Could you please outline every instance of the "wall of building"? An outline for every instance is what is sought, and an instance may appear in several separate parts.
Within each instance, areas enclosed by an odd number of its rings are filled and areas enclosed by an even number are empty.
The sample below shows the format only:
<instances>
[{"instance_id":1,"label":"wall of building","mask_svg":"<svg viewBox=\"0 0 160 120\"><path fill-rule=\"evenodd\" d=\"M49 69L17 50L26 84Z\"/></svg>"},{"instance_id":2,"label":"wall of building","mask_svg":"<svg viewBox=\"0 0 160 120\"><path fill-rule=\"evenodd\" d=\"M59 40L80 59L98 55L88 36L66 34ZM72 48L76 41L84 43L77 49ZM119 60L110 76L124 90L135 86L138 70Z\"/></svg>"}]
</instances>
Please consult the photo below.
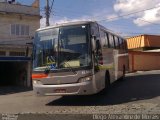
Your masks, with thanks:
<instances>
[{"instance_id":1,"label":"wall of building","mask_svg":"<svg viewBox=\"0 0 160 120\"><path fill-rule=\"evenodd\" d=\"M0 2L0 58L9 58L9 61L0 59L1 64L3 62L7 64L10 63L14 63L10 65L17 65L17 67L13 68L16 70L14 71L19 71L23 65L25 67L25 71L27 71L27 73L25 76L25 77L27 80L25 86L31 86L31 65L32 65L30 60L25 61L21 60L20 61L12 60L15 57L20 58L31 58L32 50L32 46L28 44L26 44L32 42L32 37L34 36L35 32L40 26L40 12L39 7L34 5L34 7L32 6L27 6L19 4L11 4ZM17 25L15 24L29 27L29 34L25 34L18 35L11 33L11 25ZM19 27L20 29L23 27ZM38 0L35 1L38 2ZM19 68L18 66L19 64Z\"/></svg>"},{"instance_id":2,"label":"wall of building","mask_svg":"<svg viewBox=\"0 0 160 120\"><path fill-rule=\"evenodd\" d=\"M12 56L23 56L30 57L32 53L32 46L28 45L23 45L25 46L20 45L22 46L16 45L2 45L4 46L0 45L0 56L7 56L5 57Z\"/></svg>"},{"instance_id":3,"label":"wall of building","mask_svg":"<svg viewBox=\"0 0 160 120\"><path fill-rule=\"evenodd\" d=\"M142 34L141 36L137 36L129 38L127 38L127 43L128 49L133 49L140 48L145 46L144 43L144 37Z\"/></svg>"},{"instance_id":4,"label":"wall of building","mask_svg":"<svg viewBox=\"0 0 160 120\"><path fill-rule=\"evenodd\" d=\"M130 51L129 54L129 71L131 72L136 71L140 71L155 70L160 70L160 52L148 52L134 51Z\"/></svg>"},{"instance_id":5,"label":"wall of building","mask_svg":"<svg viewBox=\"0 0 160 120\"><path fill-rule=\"evenodd\" d=\"M9 4L5 2L1 2L0 5L0 12L17 13L16 14L18 13L23 14L21 13L28 15L35 15L39 16L39 8L37 7L28 6L19 4Z\"/></svg>"},{"instance_id":6,"label":"wall of building","mask_svg":"<svg viewBox=\"0 0 160 120\"><path fill-rule=\"evenodd\" d=\"M131 50L135 49L139 48L139 49L147 47L151 47L152 48L156 47L160 47L160 36L156 35L139 35L141 36L130 37L132 38L127 38L127 41L128 49L133 49Z\"/></svg>"},{"instance_id":7,"label":"wall of building","mask_svg":"<svg viewBox=\"0 0 160 120\"><path fill-rule=\"evenodd\" d=\"M140 35L138 36L132 37L127 39L127 43L129 51L129 71L131 72L136 71L153 70L160 70L160 63L158 62L160 59L160 52L148 52L145 50L149 50L156 49L160 48L160 36L156 35Z\"/></svg>"},{"instance_id":8,"label":"wall of building","mask_svg":"<svg viewBox=\"0 0 160 120\"><path fill-rule=\"evenodd\" d=\"M2 44L2 41L17 41L17 43L16 44L21 42L21 44L26 43L25 41L27 41L32 40L32 36L34 36L35 32L40 26L40 18L35 16L27 16L21 15L11 14L13 15L7 14L0 14L0 29L1 27L0 32L0 41ZM11 26L12 24L16 24L27 25L29 26L29 35L26 36L26 35L21 36L11 35ZM7 42L10 43L12 42Z\"/></svg>"},{"instance_id":9,"label":"wall of building","mask_svg":"<svg viewBox=\"0 0 160 120\"><path fill-rule=\"evenodd\" d=\"M26 5L16 4L11 4L3 2L0 2L0 51L6 51L6 52L5 56L10 54L8 53L12 51L15 52L26 52L26 49L28 45L25 43L29 43L31 42L36 30L40 27L40 14L39 7L25 6ZM15 35L11 34L11 25L16 25L14 24L29 26L29 34L27 35ZM31 51L31 49L29 46L29 51ZM34 1L37 2L38 2L38 0Z\"/></svg>"},{"instance_id":10,"label":"wall of building","mask_svg":"<svg viewBox=\"0 0 160 120\"><path fill-rule=\"evenodd\" d=\"M145 46L148 47L160 47L160 36L156 35L146 35L145 38Z\"/></svg>"},{"instance_id":11,"label":"wall of building","mask_svg":"<svg viewBox=\"0 0 160 120\"><path fill-rule=\"evenodd\" d=\"M0 2L0 36L0 44L4 43L9 44L14 44L16 40L16 44L26 44L26 42L30 41L31 43L32 39L31 38L33 37L35 32L40 26L40 11L38 5L37 7L29 6L18 4L10 4L6 2ZM12 35L11 32L11 25L13 25L14 24L25 25L29 26L29 35ZM35 2L39 2L40 1L36 0ZM7 42L2 42L5 41ZM11 42L12 41L14 42Z\"/></svg>"}]
</instances>

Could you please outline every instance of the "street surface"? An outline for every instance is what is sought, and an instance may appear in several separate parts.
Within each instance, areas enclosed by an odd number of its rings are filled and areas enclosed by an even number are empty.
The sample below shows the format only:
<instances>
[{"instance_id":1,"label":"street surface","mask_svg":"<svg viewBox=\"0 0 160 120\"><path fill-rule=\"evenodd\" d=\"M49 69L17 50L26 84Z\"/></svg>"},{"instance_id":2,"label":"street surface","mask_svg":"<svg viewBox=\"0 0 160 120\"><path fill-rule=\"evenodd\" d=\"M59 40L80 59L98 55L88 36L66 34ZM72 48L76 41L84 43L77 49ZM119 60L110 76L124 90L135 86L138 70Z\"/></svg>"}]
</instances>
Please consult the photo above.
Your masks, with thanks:
<instances>
[{"instance_id":1,"label":"street surface","mask_svg":"<svg viewBox=\"0 0 160 120\"><path fill-rule=\"evenodd\" d=\"M16 87L6 88L0 87L0 113L18 114L19 113L23 114L24 113L28 113L61 114L160 114L160 71L150 71L148 72L140 72L132 73L128 74L125 80L116 82L112 84L110 89L106 95L79 96L69 96L65 97L57 96L48 96L44 97L40 96L36 96L31 89L15 88Z\"/></svg>"}]
</instances>

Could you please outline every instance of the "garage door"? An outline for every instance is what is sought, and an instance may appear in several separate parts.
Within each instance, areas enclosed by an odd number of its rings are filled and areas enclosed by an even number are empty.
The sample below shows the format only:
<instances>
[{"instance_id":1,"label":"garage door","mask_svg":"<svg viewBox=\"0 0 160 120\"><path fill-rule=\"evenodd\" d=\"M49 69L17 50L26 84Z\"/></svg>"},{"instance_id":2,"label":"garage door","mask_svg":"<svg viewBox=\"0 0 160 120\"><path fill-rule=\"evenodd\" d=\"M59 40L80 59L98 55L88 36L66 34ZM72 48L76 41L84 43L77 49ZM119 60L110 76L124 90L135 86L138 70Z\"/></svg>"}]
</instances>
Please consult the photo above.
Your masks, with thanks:
<instances>
[{"instance_id":1,"label":"garage door","mask_svg":"<svg viewBox=\"0 0 160 120\"><path fill-rule=\"evenodd\" d=\"M30 58L26 57L0 57L0 86L27 86L27 71L28 73L27 68L28 63L30 60Z\"/></svg>"},{"instance_id":2,"label":"garage door","mask_svg":"<svg viewBox=\"0 0 160 120\"><path fill-rule=\"evenodd\" d=\"M32 59L29 57L0 57L0 61L18 61L16 62L21 61L30 61Z\"/></svg>"}]
</instances>

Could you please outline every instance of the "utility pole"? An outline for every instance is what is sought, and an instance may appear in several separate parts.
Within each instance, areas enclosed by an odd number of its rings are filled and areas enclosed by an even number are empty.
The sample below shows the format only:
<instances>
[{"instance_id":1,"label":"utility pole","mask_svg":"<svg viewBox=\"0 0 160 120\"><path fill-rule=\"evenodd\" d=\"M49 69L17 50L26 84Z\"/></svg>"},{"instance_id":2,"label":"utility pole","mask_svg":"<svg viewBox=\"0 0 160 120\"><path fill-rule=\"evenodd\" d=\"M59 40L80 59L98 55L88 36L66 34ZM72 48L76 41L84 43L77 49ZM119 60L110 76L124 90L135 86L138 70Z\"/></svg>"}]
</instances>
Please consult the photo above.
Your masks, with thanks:
<instances>
[{"instance_id":1,"label":"utility pole","mask_svg":"<svg viewBox=\"0 0 160 120\"><path fill-rule=\"evenodd\" d=\"M45 15L46 13L46 26L47 26L51 25L49 23L50 13L49 0L46 0Z\"/></svg>"}]
</instances>

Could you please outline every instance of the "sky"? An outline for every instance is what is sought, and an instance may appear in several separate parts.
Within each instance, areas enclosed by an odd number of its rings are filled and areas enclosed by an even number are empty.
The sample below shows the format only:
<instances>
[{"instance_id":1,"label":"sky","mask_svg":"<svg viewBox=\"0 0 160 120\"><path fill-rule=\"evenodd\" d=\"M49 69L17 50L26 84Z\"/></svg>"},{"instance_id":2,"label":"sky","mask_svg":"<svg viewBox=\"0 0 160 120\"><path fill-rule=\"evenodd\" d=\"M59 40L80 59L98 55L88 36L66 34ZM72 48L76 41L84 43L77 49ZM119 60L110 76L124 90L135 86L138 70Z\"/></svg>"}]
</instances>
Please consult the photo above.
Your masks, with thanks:
<instances>
[{"instance_id":1,"label":"sky","mask_svg":"<svg viewBox=\"0 0 160 120\"><path fill-rule=\"evenodd\" d=\"M65 22L83 20L95 20L102 25L116 33L122 36L128 37L131 36L136 36L142 34L156 34L160 35L160 0L55 0L53 6L50 18L50 24L53 25L57 23L61 23ZM43 17L41 20L41 27L45 27L45 18L44 9L46 2L46 0L40 0L40 8L41 14ZM16 1L26 5L32 5L30 4L34 2L34 0L18 0ZM52 0L49 0L51 6Z\"/></svg>"}]
</instances>

